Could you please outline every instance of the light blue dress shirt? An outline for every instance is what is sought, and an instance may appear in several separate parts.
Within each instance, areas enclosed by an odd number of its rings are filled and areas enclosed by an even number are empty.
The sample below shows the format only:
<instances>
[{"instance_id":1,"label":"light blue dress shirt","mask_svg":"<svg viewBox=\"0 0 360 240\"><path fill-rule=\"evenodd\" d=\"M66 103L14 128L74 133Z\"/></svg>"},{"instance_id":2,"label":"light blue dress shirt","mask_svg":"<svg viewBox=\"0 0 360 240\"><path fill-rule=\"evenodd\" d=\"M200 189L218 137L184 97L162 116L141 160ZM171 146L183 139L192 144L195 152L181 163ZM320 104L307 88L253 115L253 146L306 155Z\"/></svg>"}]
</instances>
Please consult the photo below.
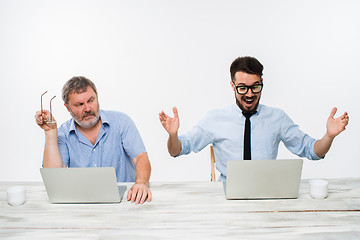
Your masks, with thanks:
<instances>
[{"instance_id":1,"label":"light blue dress shirt","mask_svg":"<svg viewBox=\"0 0 360 240\"><path fill-rule=\"evenodd\" d=\"M58 143L63 163L68 167L114 167L115 169L118 182L134 182L136 177L136 171L132 159L142 152L147 152L140 135L133 121L124 113L112 111L106 111L100 110L100 118L102 125L94 145L77 129L73 118L69 120L60 127L58 133Z\"/></svg>"},{"instance_id":2,"label":"light blue dress shirt","mask_svg":"<svg viewBox=\"0 0 360 240\"><path fill-rule=\"evenodd\" d=\"M226 165L228 160L243 160L243 149L244 135L245 119L240 108L235 104L224 108L211 111L196 125L190 131L178 137L181 143L181 151L179 155L188 154L191 152L198 152L210 144L213 144L216 163L216 167L221 174L219 180L225 181L226 177ZM270 159L276 159L278 154L278 147L281 140L288 150L300 157L305 157L312 160L319 160L320 158L314 153L314 144L317 141L301 131L297 125L280 109L274 108L259 104L256 114L252 115L250 119L251 123L251 154L253 160Z\"/></svg>"}]
</instances>

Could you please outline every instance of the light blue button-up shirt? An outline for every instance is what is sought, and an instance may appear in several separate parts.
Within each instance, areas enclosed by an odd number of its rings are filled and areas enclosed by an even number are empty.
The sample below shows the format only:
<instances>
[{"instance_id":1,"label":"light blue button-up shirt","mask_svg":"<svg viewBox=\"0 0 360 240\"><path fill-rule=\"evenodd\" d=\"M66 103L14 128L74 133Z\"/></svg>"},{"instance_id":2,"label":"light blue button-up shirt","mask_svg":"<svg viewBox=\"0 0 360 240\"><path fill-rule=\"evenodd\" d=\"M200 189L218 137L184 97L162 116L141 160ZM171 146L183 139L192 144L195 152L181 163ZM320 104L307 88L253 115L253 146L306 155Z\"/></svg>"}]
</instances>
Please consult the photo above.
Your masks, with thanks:
<instances>
[{"instance_id":1,"label":"light blue button-up shirt","mask_svg":"<svg viewBox=\"0 0 360 240\"><path fill-rule=\"evenodd\" d=\"M136 171L132 159L142 152L147 152L140 135L133 121L124 113L112 111L106 111L100 110L100 119L102 123L101 127L94 145L77 129L73 118L60 126L58 133L58 143L63 163L68 167L114 167L115 169L118 182L134 182L136 177Z\"/></svg>"},{"instance_id":2,"label":"light blue button-up shirt","mask_svg":"<svg viewBox=\"0 0 360 240\"><path fill-rule=\"evenodd\" d=\"M196 125L186 134L179 136L181 144L181 151L179 155L188 154L191 152L198 152L210 144L213 144L216 163L216 167L221 174L219 180L226 180L226 165L228 160L243 160L243 149L244 135L245 119L240 108L235 104L224 108L211 111ZM288 150L300 157L305 157L312 160L319 160L320 158L314 153L314 144L317 141L301 131L297 125L280 109L274 108L259 104L256 114L252 115L250 119L251 123L251 151L252 159L256 160L267 159L277 159L279 142L282 141Z\"/></svg>"}]
</instances>

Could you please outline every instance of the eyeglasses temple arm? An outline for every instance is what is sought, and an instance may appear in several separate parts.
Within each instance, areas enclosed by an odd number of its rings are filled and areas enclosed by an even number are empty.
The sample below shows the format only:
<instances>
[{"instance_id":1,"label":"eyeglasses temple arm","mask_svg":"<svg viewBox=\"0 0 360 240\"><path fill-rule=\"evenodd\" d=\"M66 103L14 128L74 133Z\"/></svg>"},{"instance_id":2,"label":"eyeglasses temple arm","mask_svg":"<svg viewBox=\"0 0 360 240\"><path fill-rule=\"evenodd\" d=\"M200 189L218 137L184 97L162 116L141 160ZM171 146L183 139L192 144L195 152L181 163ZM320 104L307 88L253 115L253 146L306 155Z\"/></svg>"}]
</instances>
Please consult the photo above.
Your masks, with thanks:
<instances>
[{"instance_id":1,"label":"eyeglasses temple arm","mask_svg":"<svg viewBox=\"0 0 360 240\"><path fill-rule=\"evenodd\" d=\"M43 103L42 99L43 95L44 95L49 91L45 91L41 96L41 113L43 113L43 104L42 101Z\"/></svg>"},{"instance_id":2,"label":"eyeglasses temple arm","mask_svg":"<svg viewBox=\"0 0 360 240\"><path fill-rule=\"evenodd\" d=\"M52 105L51 104L52 100L57 96L53 96L55 97L51 98L50 103L50 113L51 123L53 121L52 114Z\"/></svg>"}]
</instances>

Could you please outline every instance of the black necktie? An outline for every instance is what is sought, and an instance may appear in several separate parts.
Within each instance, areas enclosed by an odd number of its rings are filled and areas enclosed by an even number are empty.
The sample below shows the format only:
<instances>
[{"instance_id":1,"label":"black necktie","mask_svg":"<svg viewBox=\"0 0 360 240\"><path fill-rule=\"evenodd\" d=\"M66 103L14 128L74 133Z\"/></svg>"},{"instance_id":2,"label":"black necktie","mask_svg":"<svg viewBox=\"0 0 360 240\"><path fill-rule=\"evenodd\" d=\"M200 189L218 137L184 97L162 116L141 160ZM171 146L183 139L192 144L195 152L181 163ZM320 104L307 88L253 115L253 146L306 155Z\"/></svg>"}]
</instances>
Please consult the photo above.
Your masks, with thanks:
<instances>
[{"instance_id":1,"label":"black necktie","mask_svg":"<svg viewBox=\"0 0 360 240\"><path fill-rule=\"evenodd\" d=\"M251 160L251 137L250 139L251 131L251 127L250 118L255 112L247 113L243 112L243 116L244 115L246 119L245 122L244 139L244 147L243 160Z\"/></svg>"}]
</instances>

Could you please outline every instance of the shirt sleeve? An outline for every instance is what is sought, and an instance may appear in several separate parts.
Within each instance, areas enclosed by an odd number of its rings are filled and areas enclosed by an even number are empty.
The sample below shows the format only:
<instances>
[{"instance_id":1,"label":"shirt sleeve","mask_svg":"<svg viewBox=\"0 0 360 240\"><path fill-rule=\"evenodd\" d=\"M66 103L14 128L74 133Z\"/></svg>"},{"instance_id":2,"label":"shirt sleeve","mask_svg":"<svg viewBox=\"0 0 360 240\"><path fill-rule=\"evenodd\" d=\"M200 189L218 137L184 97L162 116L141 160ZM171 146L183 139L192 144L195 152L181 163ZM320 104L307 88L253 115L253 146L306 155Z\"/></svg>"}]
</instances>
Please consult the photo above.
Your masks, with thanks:
<instances>
[{"instance_id":1,"label":"shirt sleeve","mask_svg":"<svg viewBox=\"0 0 360 240\"><path fill-rule=\"evenodd\" d=\"M134 122L132 121L130 117L127 117L127 126L122 135L122 143L125 150L125 151L131 159L135 159L134 158L141 153L146 152L146 149L143 142L139 132L138 131L136 127Z\"/></svg>"},{"instance_id":2,"label":"shirt sleeve","mask_svg":"<svg viewBox=\"0 0 360 240\"><path fill-rule=\"evenodd\" d=\"M199 152L212 142L212 141L211 137L198 125L193 127L189 132L181 136L179 136L179 139L181 143L181 151L179 155L178 156L184 155L188 154L192 152Z\"/></svg>"},{"instance_id":3,"label":"shirt sleeve","mask_svg":"<svg viewBox=\"0 0 360 240\"><path fill-rule=\"evenodd\" d=\"M281 121L282 122L281 127L281 139L288 150L294 154L300 157L305 157L311 160L318 160L323 158L318 156L317 156L314 150L314 145L317 140L312 138L300 130L298 125L294 124L294 123L284 112Z\"/></svg>"}]
</instances>

